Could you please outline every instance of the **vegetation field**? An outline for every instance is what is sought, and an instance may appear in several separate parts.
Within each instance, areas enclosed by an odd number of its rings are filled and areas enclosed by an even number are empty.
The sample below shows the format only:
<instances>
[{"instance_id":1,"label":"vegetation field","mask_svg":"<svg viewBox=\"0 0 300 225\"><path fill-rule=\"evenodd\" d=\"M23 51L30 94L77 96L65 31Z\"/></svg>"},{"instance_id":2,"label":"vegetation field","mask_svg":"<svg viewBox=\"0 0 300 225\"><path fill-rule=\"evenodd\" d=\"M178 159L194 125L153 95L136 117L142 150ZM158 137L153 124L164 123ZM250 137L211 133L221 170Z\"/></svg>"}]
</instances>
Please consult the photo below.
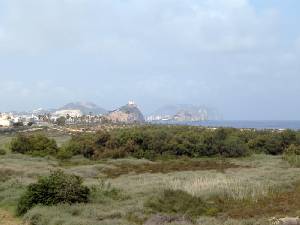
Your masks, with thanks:
<instances>
[{"instance_id":1,"label":"vegetation field","mask_svg":"<svg viewBox=\"0 0 300 225\"><path fill-rule=\"evenodd\" d=\"M151 140L157 140L156 128L144 128L146 134L135 129L134 134L139 136L139 140L147 140L147 145L124 136L124 131L115 131L108 133L68 137L61 134L44 133L37 137L32 138L31 134L26 134L28 139L18 139L18 135L0 136L0 146L8 153L0 155L0 224L7 225L149 225L173 224L190 225L264 225L273 224L271 218L292 217L300 216L300 168L288 159L298 154L298 132L280 134L264 133L263 134L241 133L237 130L205 131L192 128L186 137L186 128L180 128L163 130L168 137L161 138L165 143L158 142L154 145ZM67 189L67 193L51 199L51 190L56 188L54 184ZM88 200L79 192L73 196L78 190L74 187L81 182L79 188L88 188ZM277 148L275 153L269 148L274 143L280 143L280 139L285 141L286 145ZM31 206L22 213L17 212L27 198ZM214 146L209 150L207 146L197 146L205 142L206 134ZM22 140L31 148L24 152L18 143ZM58 145L44 139L44 135L59 141ZM126 142L126 149L116 138L121 136ZM47 196L48 202L36 198L40 196ZM72 154L66 154L61 157L61 151L69 153L72 149ZM170 137L174 135L178 138L178 143ZM175 147L182 139L183 146ZM61 182L60 173L67 182ZM36 154L41 150L48 154ZM82 202L76 198L81 194ZM125 134L133 134L128 129ZM263 137L268 146L263 145ZM218 138L211 139L216 133ZM167 148L166 142L173 147ZM148 149L152 150L151 154L147 154ZM187 151L188 145L193 151ZM160 149L159 153L153 149ZM112 150L114 154L107 154ZM47 187L42 190L38 187ZM59 202L64 196L64 201ZM270 136L271 142L266 136Z\"/></svg>"}]
</instances>

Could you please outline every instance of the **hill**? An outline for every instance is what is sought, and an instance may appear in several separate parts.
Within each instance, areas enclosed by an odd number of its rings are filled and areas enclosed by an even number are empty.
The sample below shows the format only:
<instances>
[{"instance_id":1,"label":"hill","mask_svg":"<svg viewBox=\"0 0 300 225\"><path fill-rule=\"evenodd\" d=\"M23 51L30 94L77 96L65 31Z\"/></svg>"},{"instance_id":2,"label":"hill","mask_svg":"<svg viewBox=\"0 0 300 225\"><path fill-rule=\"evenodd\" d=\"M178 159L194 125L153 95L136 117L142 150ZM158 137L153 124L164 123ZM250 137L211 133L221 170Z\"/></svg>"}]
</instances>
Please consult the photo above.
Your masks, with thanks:
<instances>
[{"instance_id":1,"label":"hill","mask_svg":"<svg viewBox=\"0 0 300 225\"><path fill-rule=\"evenodd\" d=\"M100 114L102 115L107 113L107 109L106 111L105 109L100 107L93 103L89 102L72 102L74 103L69 103L62 107L58 109L58 111L69 110L79 110L83 115L87 115L91 113L94 115L98 115Z\"/></svg>"},{"instance_id":2,"label":"hill","mask_svg":"<svg viewBox=\"0 0 300 225\"><path fill-rule=\"evenodd\" d=\"M132 102L129 102L128 104L121 107L115 110L110 112L107 117L110 120L114 122L135 123L134 122L142 123L145 122L145 119L142 113L139 109L137 105Z\"/></svg>"},{"instance_id":3,"label":"hill","mask_svg":"<svg viewBox=\"0 0 300 225\"><path fill-rule=\"evenodd\" d=\"M205 106L198 106L187 104L179 104L175 105L167 105L162 107L158 109L153 113L149 116L148 115L147 120L152 121L166 120L175 121L197 121L216 120L221 118L220 114L215 109L209 108Z\"/></svg>"}]
</instances>

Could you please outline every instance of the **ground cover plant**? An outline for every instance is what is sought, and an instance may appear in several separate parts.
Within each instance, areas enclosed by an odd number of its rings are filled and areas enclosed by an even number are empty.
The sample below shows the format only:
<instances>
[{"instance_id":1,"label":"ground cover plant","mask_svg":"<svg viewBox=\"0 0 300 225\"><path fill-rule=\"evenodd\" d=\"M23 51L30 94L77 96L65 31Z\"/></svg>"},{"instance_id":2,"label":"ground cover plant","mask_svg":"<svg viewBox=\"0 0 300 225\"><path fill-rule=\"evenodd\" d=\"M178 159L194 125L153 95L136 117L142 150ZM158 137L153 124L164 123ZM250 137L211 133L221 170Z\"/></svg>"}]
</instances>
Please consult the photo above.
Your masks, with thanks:
<instances>
[{"instance_id":1,"label":"ground cover plant","mask_svg":"<svg viewBox=\"0 0 300 225\"><path fill-rule=\"evenodd\" d=\"M214 204L204 201L200 197L196 197L189 194L181 190L172 190L166 189L157 197L152 198L148 200L145 204L145 206L151 208L155 212L184 215L193 218L205 215L208 216L212 216L217 214L219 210Z\"/></svg>"}]
</instances>

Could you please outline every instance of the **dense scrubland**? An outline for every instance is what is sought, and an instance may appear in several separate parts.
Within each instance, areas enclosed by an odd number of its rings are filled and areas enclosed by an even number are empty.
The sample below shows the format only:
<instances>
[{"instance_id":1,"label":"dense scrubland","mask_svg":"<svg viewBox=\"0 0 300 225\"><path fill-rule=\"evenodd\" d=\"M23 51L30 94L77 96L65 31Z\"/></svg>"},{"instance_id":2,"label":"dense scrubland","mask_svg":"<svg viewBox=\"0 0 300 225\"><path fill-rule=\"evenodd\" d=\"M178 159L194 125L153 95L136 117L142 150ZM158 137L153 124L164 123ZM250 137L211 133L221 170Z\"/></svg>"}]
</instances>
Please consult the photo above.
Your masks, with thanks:
<instances>
[{"instance_id":1,"label":"dense scrubland","mask_svg":"<svg viewBox=\"0 0 300 225\"><path fill-rule=\"evenodd\" d=\"M126 158L124 157L145 158L151 160L181 157L183 156L191 158L208 157L239 157L248 156L254 153L264 153L274 155L284 154L283 153L299 155L300 151L300 132L288 130L282 131L262 131L244 130L224 128L216 129L208 129L197 127L175 126L141 126L137 127L120 129L115 129L111 131L99 131L95 133L84 134L72 136L72 139L59 148L54 139L49 139L45 135L39 134L32 135L24 134L18 135L11 143L10 147L13 152L38 156L52 155L60 159L68 159L75 155L82 155L87 158L94 160L108 158Z\"/></svg>"},{"instance_id":2,"label":"dense scrubland","mask_svg":"<svg viewBox=\"0 0 300 225\"><path fill-rule=\"evenodd\" d=\"M20 219L27 225L109 225L144 224L148 225L165 224L237 225L262 224L272 224L271 218L288 216L295 217L300 215L300 132L288 130L284 131L260 131L223 128L217 129L183 126L137 126L130 128L115 129L108 131L103 130L96 133L85 133L68 136L63 134L51 135L47 132L39 132L4 135L0 136L0 208Z\"/></svg>"}]
</instances>

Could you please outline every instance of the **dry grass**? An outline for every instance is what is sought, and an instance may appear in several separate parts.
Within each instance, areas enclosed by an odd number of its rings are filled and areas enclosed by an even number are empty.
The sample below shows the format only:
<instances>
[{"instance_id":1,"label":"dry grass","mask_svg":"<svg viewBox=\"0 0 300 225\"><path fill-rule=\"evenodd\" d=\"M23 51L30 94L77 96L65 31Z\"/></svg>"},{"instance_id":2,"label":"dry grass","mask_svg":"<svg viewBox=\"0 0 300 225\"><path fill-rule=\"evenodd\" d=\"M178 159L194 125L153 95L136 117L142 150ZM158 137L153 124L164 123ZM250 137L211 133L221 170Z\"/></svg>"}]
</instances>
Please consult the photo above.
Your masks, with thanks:
<instances>
[{"instance_id":1,"label":"dry grass","mask_svg":"<svg viewBox=\"0 0 300 225\"><path fill-rule=\"evenodd\" d=\"M215 196L220 197L223 199L228 199L236 201L243 201L245 200L256 201L259 199L267 196L275 190L273 184L269 182L253 181L236 177L231 177L225 174L215 174L217 175L210 176L206 175L206 176L192 178L187 180L175 179L166 184L166 188L174 190L182 190L194 196L199 196L205 198L210 198Z\"/></svg>"},{"instance_id":2,"label":"dry grass","mask_svg":"<svg viewBox=\"0 0 300 225\"><path fill-rule=\"evenodd\" d=\"M300 168L300 155L293 154L287 155L289 154L285 155L284 154L283 159L286 161L292 166L298 168Z\"/></svg>"},{"instance_id":3,"label":"dry grass","mask_svg":"<svg viewBox=\"0 0 300 225\"><path fill-rule=\"evenodd\" d=\"M279 217L283 217L290 216L294 217L300 215L300 183L297 183L291 190L284 192L270 195L264 198L260 199L256 203L250 202L245 202L242 204L234 204L234 202L224 203L220 203L224 207L224 211L229 217L238 219L241 218L265 218L271 217L275 215Z\"/></svg>"}]
</instances>

